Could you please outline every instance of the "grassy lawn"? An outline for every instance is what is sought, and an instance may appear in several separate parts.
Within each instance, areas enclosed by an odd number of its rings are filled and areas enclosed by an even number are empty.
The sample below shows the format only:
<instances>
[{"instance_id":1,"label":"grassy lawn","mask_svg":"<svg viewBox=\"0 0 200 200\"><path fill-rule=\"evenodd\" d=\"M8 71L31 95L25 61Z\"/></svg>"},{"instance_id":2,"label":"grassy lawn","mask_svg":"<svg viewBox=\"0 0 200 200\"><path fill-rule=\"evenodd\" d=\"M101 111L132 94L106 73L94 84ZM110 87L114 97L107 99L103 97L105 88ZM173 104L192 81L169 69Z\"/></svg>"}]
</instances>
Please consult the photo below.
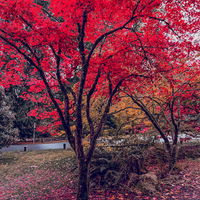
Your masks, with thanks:
<instances>
[{"instance_id":1,"label":"grassy lawn","mask_svg":"<svg viewBox=\"0 0 200 200\"><path fill-rule=\"evenodd\" d=\"M66 186L70 184L71 180L71 176L69 166L70 159L74 156L74 152L69 149L65 150L61 149L55 149L51 150L37 150L25 152L15 151L17 152L2 152L3 158L0 158L0 199L41 199L53 193L56 200L56 190Z\"/></svg>"}]
</instances>

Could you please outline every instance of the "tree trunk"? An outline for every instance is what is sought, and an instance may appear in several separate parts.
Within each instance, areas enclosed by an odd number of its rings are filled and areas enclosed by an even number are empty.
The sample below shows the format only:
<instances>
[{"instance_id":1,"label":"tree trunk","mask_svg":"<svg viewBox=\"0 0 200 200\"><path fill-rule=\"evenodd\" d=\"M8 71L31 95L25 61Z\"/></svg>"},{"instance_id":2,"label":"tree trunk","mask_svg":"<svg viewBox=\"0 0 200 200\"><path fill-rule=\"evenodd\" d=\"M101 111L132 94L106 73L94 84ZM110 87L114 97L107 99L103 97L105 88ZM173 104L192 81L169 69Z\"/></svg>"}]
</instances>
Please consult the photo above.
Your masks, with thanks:
<instances>
[{"instance_id":1,"label":"tree trunk","mask_svg":"<svg viewBox=\"0 0 200 200\"><path fill-rule=\"evenodd\" d=\"M171 171L176 163L176 159L177 155L176 156L177 152L177 145L173 145L171 152L169 163L169 171Z\"/></svg>"},{"instance_id":2,"label":"tree trunk","mask_svg":"<svg viewBox=\"0 0 200 200\"><path fill-rule=\"evenodd\" d=\"M90 178L90 163L85 162L85 161L82 157L78 162L78 172L79 170L78 178L77 195L77 200L88 200L89 196L89 192Z\"/></svg>"}]
</instances>

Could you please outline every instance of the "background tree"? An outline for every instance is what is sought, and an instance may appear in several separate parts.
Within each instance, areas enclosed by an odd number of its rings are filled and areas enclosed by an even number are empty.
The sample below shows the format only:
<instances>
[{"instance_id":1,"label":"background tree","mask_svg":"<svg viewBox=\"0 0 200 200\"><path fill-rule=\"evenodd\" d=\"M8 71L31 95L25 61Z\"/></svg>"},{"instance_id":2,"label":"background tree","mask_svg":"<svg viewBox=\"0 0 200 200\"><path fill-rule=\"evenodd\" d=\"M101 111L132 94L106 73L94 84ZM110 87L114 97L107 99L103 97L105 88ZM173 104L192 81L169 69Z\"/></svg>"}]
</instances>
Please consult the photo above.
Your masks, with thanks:
<instances>
[{"instance_id":1,"label":"background tree","mask_svg":"<svg viewBox=\"0 0 200 200\"><path fill-rule=\"evenodd\" d=\"M156 83L155 82L150 86L145 86L143 94L127 90L127 95L132 99L133 103L137 105L144 112L164 141L169 154L169 169L173 169L172 168L176 161L177 146L178 140L178 135L182 133L186 135L185 138L188 139L187 135L194 136L199 133L199 105L199 96L200 94L197 79L199 75L199 71L198 66L189 67L184 65L181 70L173 66L172 74L173 74L170 78L165 76L164 73L162 79ZM170 143L171 137L172 139L172 143Z\"/></svg>"},{"instance_id":2,"label":"background tree","mask_svg":"<svg viewBox=\"0 0 200 200\"><path fill-rule=\"evenodd\" d=\"M10 104L12 104L11 109L15 114L15 116L14 127L18 129L19 131L19 139L21 140L27 138L33 137L33 124L35 120L34 119L27 116L27 113L32 109L35 107L34 103L31 101L24 100L24 99L20 97L23 92L24 88L19 86L14 86L10 85L10 87L6 89L6 94L9 98L10 100Z\"/></svg>"},{"instance_id":3,"label":"background tree","mask_svg":"<svg viewBox=\"0 0 200 200\"><path fill-rule=\"evenodd\" d=\"M14 125L15 115L10 109L9 99L5 94L4 89L1 85L0 87L0 149L3 147L7 147L9 146L17 139L18 135L18 129L13 127Z\"/></svg>"},{"instance_id":4,"label":"background tree","mask_svg":"<svg viewBox=\"0 0 200 200\"><path fill-rule=\"evenodd\" d=\"M44 102L37 102L32 99L36 99L35 98L39 99L42 94L40 93L37 94L29 92L30 88L30 79L32 82L31 73L32 68L26 69L23 70L23 74L21 74L12 69L13 66L19 64L18 60L12 54L8 56L7 51L4 58L5 63L1 66L0 75L0 81L2 85L5 89L6 96L10 99L10 108L15 114L14 127L19 129L19 138L22 139L33 137L33 131L34 123L37 123L37 128L41 126L47 127L43 133L36 131L36 136L42 137L46 135L47 136L51 135L49 130L48 132L48 119L46 118L44 119L39 116L43 113L45 109L47 110L53 106L49 104L46 109ZM35 109L39 110L40 112L37 120L35 116L27 116L31 110ZM4 56L0 56L2 58Z\"/></svg>"}]
</instances>

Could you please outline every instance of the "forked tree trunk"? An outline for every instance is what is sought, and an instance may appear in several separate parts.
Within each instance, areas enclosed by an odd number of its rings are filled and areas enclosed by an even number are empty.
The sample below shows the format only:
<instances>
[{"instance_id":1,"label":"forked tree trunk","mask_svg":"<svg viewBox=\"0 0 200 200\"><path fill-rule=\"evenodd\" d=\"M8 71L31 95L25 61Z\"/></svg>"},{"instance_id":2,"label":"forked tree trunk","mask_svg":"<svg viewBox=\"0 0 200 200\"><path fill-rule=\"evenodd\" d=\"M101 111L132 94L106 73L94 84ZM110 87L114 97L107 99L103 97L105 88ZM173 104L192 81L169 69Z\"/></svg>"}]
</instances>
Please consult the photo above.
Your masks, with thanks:
<instances>
[{"instance_id":1,"label":"forked tree trunk","mask_svg":"<svg viewBox=\"0 0 200 200\"><path fill-rule=\"evenodd\" d=\"M89 196L89 192L90 178L90 163L86 163L84 159L80 159L78 162L78 177L77 194L77 200L88 200Z\"/></svg>"}]
</instances>

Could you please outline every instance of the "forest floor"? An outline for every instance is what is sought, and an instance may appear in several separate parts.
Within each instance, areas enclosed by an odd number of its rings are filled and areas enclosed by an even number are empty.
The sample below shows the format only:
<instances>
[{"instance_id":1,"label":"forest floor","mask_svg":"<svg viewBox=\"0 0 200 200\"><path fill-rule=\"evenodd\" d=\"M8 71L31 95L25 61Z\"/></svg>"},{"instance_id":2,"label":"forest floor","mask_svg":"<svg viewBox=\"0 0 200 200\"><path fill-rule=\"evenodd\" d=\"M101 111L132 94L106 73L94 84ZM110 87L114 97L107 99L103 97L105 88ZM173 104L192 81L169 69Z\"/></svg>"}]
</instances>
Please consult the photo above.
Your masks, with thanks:
<instances>
[{"instance_id":1,"label":"forest floor","mask_svg":"<svg viewBox=\"0 0 200 200\"><path fill-rule=\"evenodd\" d=\"M62 149L55 149L53 150L42 150L23 152L18 151L16 152L2 152L2 159L0 156L0 199L27 199L31 200L40 199L48 199L53 200L64 199L68 200L75 199L75 195L76 191L74 185L75 182L74 175L71 171L70 163L74 156L74 153L69 149L64 150ZM131 194L127 192L108 188L105 190L98 189L94 192L90 194L90 199L93 200L115 199L128 200L132 200L136 199L139 200L148 199L157 200L164 199L169 200L174 199L183 200L181 199L190 200L196 200L200 199L200 158L196 159L189 159L183 159L178 161L181 170L177 173L169 174L163 179L159 179L160 185L160 191L157 192L149 196L143 194L139 191ZM153 171L157 173L161 170L160 166L151 164L148 168L149 171Z\"/></svg>"},{"instance_id":2,"label":"forest floor","mask_svg":"<svg viewBox=\"0 0 200 200\"><path fill-rule=\"evenodd\" d=\"M191 200L196 200L200 199L200 158L196 159L183 159L178 161L177 164L179 166L180 170L172 174L168 174L166 178L162 179L160 179L160 191L151 198L154 199L177 199L184 200L182 199ZM149 167L149 171L153 171L157 172L161 168L156 165L154 166Z\"/></svg>"}]
</instances>

